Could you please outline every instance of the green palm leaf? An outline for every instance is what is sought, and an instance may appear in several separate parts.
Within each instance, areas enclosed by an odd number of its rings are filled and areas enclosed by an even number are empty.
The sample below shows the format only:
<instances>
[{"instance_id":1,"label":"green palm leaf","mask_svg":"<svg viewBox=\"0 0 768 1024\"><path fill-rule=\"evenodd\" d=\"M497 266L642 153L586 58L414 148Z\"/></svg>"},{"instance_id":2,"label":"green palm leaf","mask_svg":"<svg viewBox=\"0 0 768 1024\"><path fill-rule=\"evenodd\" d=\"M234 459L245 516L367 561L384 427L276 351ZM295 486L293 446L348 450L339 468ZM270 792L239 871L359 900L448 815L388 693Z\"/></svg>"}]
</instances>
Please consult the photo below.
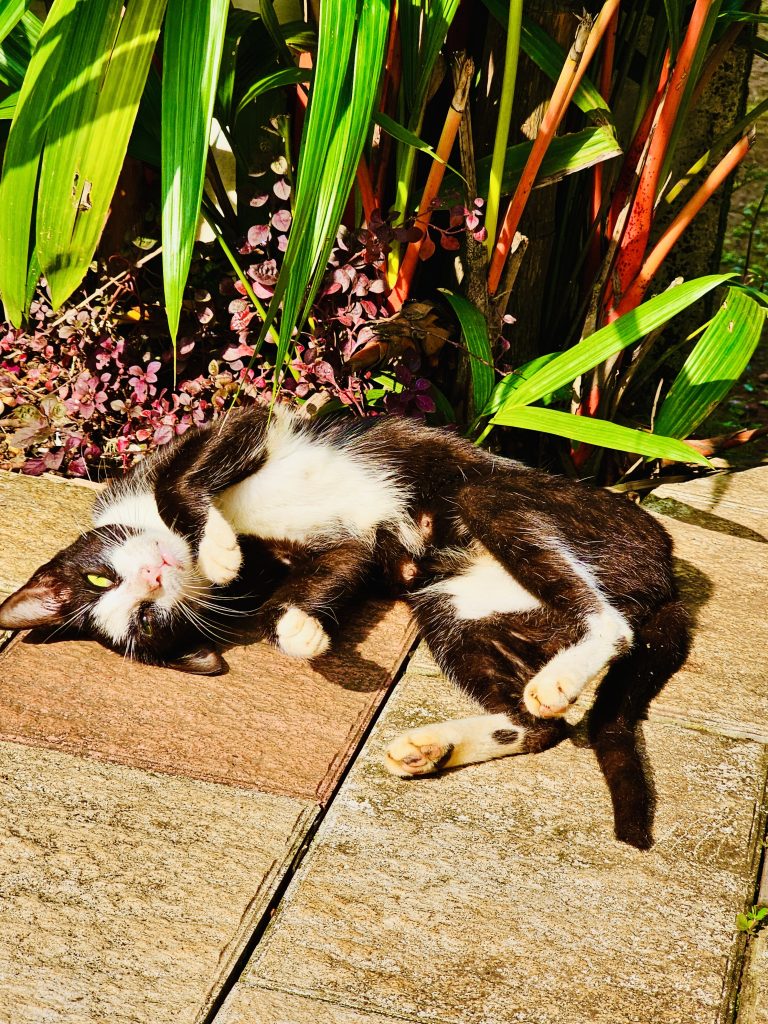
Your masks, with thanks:
<instances>
[{"instance_id":1,"label":"green palm leaf","mask_svg":"<svg viewBox=\"0 0 768 1024\"><path fill-rule=\"evenodd\" d=\"M472 384L472 407L470 418L477 411L484 409L489 399L494 386L495 374L487 323L481 312L465 298L445 289L439 289L450 304L460 323L463 335L470 357L469 362Z\"/></svg>"},{"instance_id":2,"label":"green palm leaf","mask_svg":"<svg viewBox=\"0 0 768 1024\"><path fill-rule=\"evenodd\" d=\"M177 333L184 290L191 260L204 183L210 128L227 17L228 0L170 0L164 34L162 113L162 224L164 284L169 328L174 342Z\"/></svg>"},{"instance_id":3,"label":"green palm leaf","mask_svg":"<svg viewBox=\"0 0 768 1024\"><path fill-rule=\"evenodd\" d=\"M710 465L709 461L691 446L682 441L625 427L606 421L553 410L533 407L507 407L494 417L495 424L539 431L606 448L674 461L691 462L706 466Z\"/></svg>"},{"instance_id":4,"label":"green palm leaf","mask_svg":"<svg viewBox=\"0 0 768 1024\"><path fill-rule=\"evenodd\" d=\"M680 438L688 436L724 398L744 371L759 341L766 318L766 310L742 290L730 288L722 306L695 346L672 385L659 411L654 427L654 433Z\"/></svg>"},{"instance_id":5,"label":"green palm leaf","mask_svg":"<svg viewBox=\"0 0 768 1024\"><path fill-rule=\"evenodd\" d=\"M347 0L326 0L321 6L317 59L301 147L295 192L294 219L281 271L258 344L262 342L282 303L277 365L283 366L294 330L308 308L322 278L361 155L377 91L387 33L390 0L360 0L356 19L350 18Z\"/></svg>"},{"instance_id":6,"label":"green palm leaf","mask_svg":"<svg viewBox=\"0 0 768 1024\"><path fill-rule=\"evenodd\" d=\"M710 291L730 279L734 275L711 275L692 280L654 297L554 358L510 393L501 411L513 406L527 405L536 401L564 386L665 323ZM497 412L492 422L498 423L501 412ZM496 388L504 387L503 380Z\"/></svg>"}]
</instances>

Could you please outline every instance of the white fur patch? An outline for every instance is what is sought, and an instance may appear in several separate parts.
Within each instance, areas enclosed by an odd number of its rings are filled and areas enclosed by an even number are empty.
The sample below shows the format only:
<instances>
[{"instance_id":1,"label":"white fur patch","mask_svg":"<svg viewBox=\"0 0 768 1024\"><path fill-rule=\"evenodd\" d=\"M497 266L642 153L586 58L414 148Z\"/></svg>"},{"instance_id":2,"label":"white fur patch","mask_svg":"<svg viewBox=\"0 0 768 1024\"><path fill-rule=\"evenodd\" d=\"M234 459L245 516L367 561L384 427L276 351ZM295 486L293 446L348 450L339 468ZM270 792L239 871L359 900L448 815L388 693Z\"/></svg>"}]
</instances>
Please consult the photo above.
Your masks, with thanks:
<instances>
[{"instance_id":1,"label":"white fur patch","mask_svg":"<svg viewBox=\"0 0 768 1024\"><path fill-rule=\"evenodd\" d=\"M298 607L290 606L277 623L276 632L279 648L288 656L304 659L310 659L320 656L328 649L330 639L318 619L306 613Z\"/></svg>"},{"instance_id":2,"label":"white fur patch","mask_svg":"<svg viewBox=\"0 0 768 1024\"><path fill-rule=\"evenodd\" d=\"M218 510L212 506L209 511L208 516L198 551L198 563L201 573L211 582L222 585L230 582L236 578L242 562L242 555L236 536L231 527Z\"/></svg>"},{"instance_id":3,"label":"white fur patch","mask_svg":"<svg viewBox=\"0 0 768 1024\"><path fill-rule=\"evenodd\" d=\"M388 748L385 760L386 767L393 774L404 777L431 773L439 768L445 768L480 762L516 753L521 750L526 730L510 721L505 714L475 716L463 719L428 725L410 730L397 737Z\"/></svg>"},{"instance_id":4,"label":"white fur patch","mask_svg":"<svg viewBox=\"0 0 768 1024\"><path fill-rule=\"evenodd\" d=\"M632 644L633 632L623 615L607 603L603 603L600 610L586 617L587 632L581 641L561 651L544 666L525 687L523 698L526 707L530 713L539 717L553 717L564 713L591 680L596 677L621 648Z\"/></svg>"},{"instance_id":5,"label":"white fur patch","mask_svg":"<svg viewBox=\"0 0 768 1024\"><path fill-rule=\"evenodd\" d=\"M522 586L487 550L478 545L473 558L459 573L426 588L425 592L445 593L450 596L457 617L466 620L480 619L497 613L520 613L533 610L540 606L539 600Z\"/></svg>"},{"instance_id":6,"label":"white fur patch","mask_svg":"<svg viewBox=\"0 0 768 1024\"><path fill-rule=\"evenodd\" d=\"M162 519L158 510L154 495L150 492L135 492L120 497L115 502L97 506L94 517L94 526L97 528L110 525L123 525L137 529L152 529L170 533L172 532Z\"/></svg>"},{"instance_id":7,"label":"white fur patch","mask_svg":"<svg viewBox=\"0 0 768 1024\"><path fill-rule=\"evenodd\" d=\"M304 432L296 419L277 414L269 425L266 441L267 460L258 472L222 492L216 499L216 505L237 533L255 535L268 539L307 542L337 541L344 536L357 538L372 543L378 526L390 523L412 542L418 531L405 512L407 497L387 472L373 469L348 449L325 443Z\"/></svg>"}]
</instances>

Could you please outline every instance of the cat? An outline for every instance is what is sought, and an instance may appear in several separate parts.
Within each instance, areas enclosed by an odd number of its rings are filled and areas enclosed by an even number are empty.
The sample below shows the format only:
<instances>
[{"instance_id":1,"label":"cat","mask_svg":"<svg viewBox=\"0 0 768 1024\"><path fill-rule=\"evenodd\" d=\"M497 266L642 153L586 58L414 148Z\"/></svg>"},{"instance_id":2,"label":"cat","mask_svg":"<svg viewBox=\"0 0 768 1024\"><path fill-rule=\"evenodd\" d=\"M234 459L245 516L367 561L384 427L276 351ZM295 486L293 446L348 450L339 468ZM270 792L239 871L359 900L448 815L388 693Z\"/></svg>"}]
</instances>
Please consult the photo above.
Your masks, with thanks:
<instances>
[{"instance_id":1,"label":"cat","mask_svg":"<svg viewBox=\"0 0 768 1024\"><path fill-rule=\"evenodd\" d=\"M649 703L688 655L689 619L676 594L669 536L653 517L624 498L493 455L452 432L398 417L306 421L278 405L271 413L257 407L231 413L210 426L190 431L139 463L96 498L92 528L33 574L29 582L0 605L1 628L70 627L140 661L211 675L227 670L219 649L204 640L218 607L227 614L226 589L241 571L243 537L256 538L272 591L255 613L257 633L291 657L313 659L328 650L333 623L342 605L378 580L406 599L441 670L483 708L477 716L414 728L396 738L385 755L389 771L407 778L516 753L540 751L559 742L567 732L563 715L589 682L607 668L589 718L589 737L612 794L617 837L641 849L650 847L653 806L634 732Z\"/></svg>"}]
</instances>

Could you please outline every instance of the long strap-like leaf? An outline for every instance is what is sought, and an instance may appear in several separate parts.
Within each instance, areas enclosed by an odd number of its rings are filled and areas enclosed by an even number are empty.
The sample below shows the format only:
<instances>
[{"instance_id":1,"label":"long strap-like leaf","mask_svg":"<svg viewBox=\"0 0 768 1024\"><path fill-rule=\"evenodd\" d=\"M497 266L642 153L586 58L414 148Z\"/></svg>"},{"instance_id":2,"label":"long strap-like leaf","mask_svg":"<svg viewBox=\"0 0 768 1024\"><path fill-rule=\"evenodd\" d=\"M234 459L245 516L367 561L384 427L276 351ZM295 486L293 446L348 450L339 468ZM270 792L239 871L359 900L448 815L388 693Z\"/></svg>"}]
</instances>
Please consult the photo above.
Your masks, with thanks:
<instances>
[{"instance_id":1,"label":"long strap-like leaf","mask_svg":"<svg viewBox=\"0 0 768 1024\"><path fill-rule=\"evenodd\" d=\"M211 121L228 11L228 0L169 0L164 36L162 111L162 226L164 283L168 321L172 339L177 333L184 290L191 260L204 183Z\"/></svg>"},{"instance_id":2,"label":"long strap-like leaf","mask_svg":"<svg viewBox=\"0 0 768 1024\"><path fill-rule=\"evenodd\" d=\"M534 430L568 438L593 445L655 458L694 463L709 466L709 461L698 451L683 441L647 433L606 421L543 408L531 407L510 407L498 414L494 422L501 425Z\"/></svg>"},{"instance_id":3,"label":"long strap-like leaf","mask_svg":"<svg viewBox=\"0 0 768 1024\"><path fill-rule=\"evenodd\" d=\"M509 394L506 403L494 417L493 423L501 423L500 417L507 408L530 404L555 391L593 368L653 330L664 325L668 320L716 287L730 279L734 275L709 275L680 285L649 300L559 355ZM503 387L503 381L497 386Z\"/></svg>"},{"instance_id":4,"label":"long strap-like leaf","mask_svg":"<svg viewBox=\"0 0 768 1024\"><path fill-rule=\"evenodd\" d=\"M767 312L752 298L740 290L731 287L723 304L695 346L672 385L659 411L654 428L655 433L680 438L688 436L725 397L744 371L760 339Z\"/></svg>"}]
</instances>

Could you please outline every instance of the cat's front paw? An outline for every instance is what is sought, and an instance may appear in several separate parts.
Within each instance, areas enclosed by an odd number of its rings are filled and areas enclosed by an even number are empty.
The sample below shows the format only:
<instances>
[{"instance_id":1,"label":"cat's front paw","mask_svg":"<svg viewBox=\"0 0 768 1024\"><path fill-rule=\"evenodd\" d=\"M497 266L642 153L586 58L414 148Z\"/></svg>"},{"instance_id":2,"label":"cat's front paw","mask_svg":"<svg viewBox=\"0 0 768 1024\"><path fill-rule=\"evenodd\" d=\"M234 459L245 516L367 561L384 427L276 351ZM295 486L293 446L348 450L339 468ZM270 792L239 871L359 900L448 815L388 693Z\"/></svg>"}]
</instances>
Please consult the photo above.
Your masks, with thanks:
<instances>
[{"instance_id":1,"label":"cat's front paw","mask_svg":"<svg viewBox=\"0 0 768 1024\"><path fill-rule=\"evenodd\" d=\"M551 718L563 715L571 704L576 700L582 688L575 679L570 678L566 673L550 674L539 673L526 686L523 692L523 700L526 708L534 717Z\"/></svg>"},{"instance_id":2,"label":"cat's front paw","mask_svg":"<svg viewBox=\"0 0 768 1024\"><path fill-rule=\"evenodd\" d=\"M311 659L321 655L328 649L330 639L319 620L293 605L287 609L276 624L276 635L279 648L288 656L304 659Z\"/></svg>"},{"instance_id":3,"label":"cat's front paw","mask_svg":"<svg viewBox=\"0 0 768 1024\"><path fill-rule=\"evenodd\" d=\"M401 734L389 746L385 756L385 764L390 773L403 778L432 773L447 765L455 746L439 735L439 727L427 726Z\"/></svg>"},{"instance_id":4,"label":"cat's front paw","mask_svg":"<svg viewBox=\"0 0 768 1024\"><path fill-rule=\"evenodd\" d=\"M215 508L211 507L198 551L198 567L203 576L215 584L223 585L229 583L237 577L242 561L242 554L236 535L229 524Z\"/></svg>"}]
</instances>

